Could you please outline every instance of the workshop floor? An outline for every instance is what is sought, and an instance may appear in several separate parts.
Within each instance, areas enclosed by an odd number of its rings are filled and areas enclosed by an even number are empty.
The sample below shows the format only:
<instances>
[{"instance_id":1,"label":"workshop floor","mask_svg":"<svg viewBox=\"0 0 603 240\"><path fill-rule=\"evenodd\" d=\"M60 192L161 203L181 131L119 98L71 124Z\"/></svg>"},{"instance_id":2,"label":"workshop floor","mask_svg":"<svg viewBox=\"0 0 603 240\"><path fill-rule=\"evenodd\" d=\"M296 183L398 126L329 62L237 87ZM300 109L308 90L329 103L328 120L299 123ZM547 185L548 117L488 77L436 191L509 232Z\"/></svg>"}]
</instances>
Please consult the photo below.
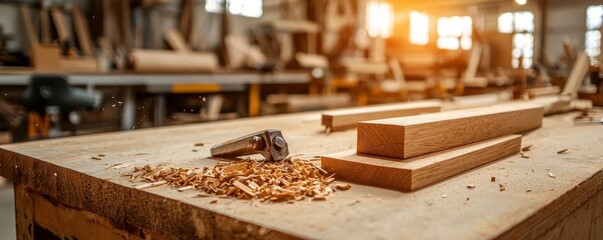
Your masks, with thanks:
<instances>
[{"instance_id":1,"label":"workshop floor","mask_svg":"<svg viewBox=\"0 0 603 240\"><path fill-rule=\"evenodd\" d=\"M0 183L0 239L5 239L9 240L12 239L16 239L15 215L14 202L13 188L12 184L5 183L7 184Z\"/></svg>"}]
</instances>

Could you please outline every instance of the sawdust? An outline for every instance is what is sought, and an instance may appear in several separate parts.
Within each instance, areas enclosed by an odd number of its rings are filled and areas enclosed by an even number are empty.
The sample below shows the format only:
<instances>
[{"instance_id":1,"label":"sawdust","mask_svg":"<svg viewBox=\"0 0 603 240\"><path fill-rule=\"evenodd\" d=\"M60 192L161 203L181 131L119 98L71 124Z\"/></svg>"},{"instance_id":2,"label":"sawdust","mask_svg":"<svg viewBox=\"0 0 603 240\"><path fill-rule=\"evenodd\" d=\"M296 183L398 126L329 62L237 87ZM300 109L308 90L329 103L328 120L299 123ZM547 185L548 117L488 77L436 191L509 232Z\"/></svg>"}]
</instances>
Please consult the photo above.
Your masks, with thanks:
<instances>
[{"instance_id":1,"label":"sawdust","mask_svg":"<svg viewBox=\"0 0 603 240\"><path fill-rule=\"evenodd\" d=\"M181 191L192 189L200 190L207 194L221 197L243 199L258 199L262 201L279 202L289 202L310 199L314 201L326 201L327 197L337 190L345 191L352 187L347 184L336 184L330 187L335 180L334 175L327 172L313 163L305 160L294 160L288 158L282 161L272 162L260 162L253 160L244 160L237 162L219 162L212 168L195 169L154 166L135 167L134 172L124 175L130 177L131 181L144 181L146 184L165 181L168 185Z\"/></svg>"}]
</instances>

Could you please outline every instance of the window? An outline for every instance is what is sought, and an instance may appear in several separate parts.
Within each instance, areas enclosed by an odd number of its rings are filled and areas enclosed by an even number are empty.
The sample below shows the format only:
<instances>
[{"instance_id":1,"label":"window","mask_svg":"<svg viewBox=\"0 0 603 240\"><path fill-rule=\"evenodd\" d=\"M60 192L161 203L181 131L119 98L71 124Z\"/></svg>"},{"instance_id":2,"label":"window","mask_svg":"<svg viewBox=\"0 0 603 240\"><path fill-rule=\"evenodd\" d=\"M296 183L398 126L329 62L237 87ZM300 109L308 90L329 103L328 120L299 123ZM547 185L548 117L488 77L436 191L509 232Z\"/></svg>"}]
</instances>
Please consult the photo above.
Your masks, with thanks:
<instances>
[{"instance_id":1,"label":"window","mask_svg":"<svg viewBox=\"0 0 603 240\"><path fill-rule=\"evenodd\" d=\"M454 16L452 17L439 17L437 24L437 31L438 35L437 46L441 49L456 50L460 48L466 50L471 49L472 43L471 35L472 33L472 21L471 17L467 16Z\"/></svg>"},{"instance_id":2,"label":"window","mask_svg":"<svg viewBox=\"0 0 603 240\"><path fill-rule=\"evenodd\" d=\"M529 68L533 65L534 31L534 17L531 12L523 11L521 12L507 12L500 15L498 19L498 31L502 33L513 33L512 67L519 68L521 58L521 67L525 69Z\"/></svg>"},{"instance_id":3,"label":"window","mask_svg":"<svg viewBox=\"0 0 603 240\"><path fill-rule=\"evenodd\" d=\"M263 8L262 10L263 5L262 0L227 0L227 6L229 13L234 15L238 15L257 18L261 17L263 13ZM205 0L205 9L207 12L220 13L223 11L222 6L225 0Z\"/></svg>"},{"instance_id":4,"label":"window","mask_svg":"<svg viewBox=\"0 0 603 240\"><path fill-rule=\"evenodd\" d=\"M597 61L597 57L602 53L600 52L601 46L601 33L599 29L601 28L603 19L603 5L595 5L587 7L586 21L586 25L587 31L585 37L585 50L587 54L591 59L591 64L596 65Z\"/></svg>"},{"instance_id":5,"label":"window","mask_svg":"<svg viewBox=\"0 0 603 240\"><path fill-rule=\"evenodd\" d=\"M420 45L426 45L429 41L429 17L425 12L410 11L410 30L409 39L410 43Z\"/></svg>"},{"instance_id":6,"label":"window","mask_svg":"<svg viewBox=\"0 0 603 240\"><path fill-rule=\"evenodd\" d=\"M378 1L371 1L367 3L366 12L366 17L367 31L369 36L374 37L378 37L387 38L390 36L393 29L393 17L392 8L390 4L386 2Z\"/></svg>"}]
</instances>

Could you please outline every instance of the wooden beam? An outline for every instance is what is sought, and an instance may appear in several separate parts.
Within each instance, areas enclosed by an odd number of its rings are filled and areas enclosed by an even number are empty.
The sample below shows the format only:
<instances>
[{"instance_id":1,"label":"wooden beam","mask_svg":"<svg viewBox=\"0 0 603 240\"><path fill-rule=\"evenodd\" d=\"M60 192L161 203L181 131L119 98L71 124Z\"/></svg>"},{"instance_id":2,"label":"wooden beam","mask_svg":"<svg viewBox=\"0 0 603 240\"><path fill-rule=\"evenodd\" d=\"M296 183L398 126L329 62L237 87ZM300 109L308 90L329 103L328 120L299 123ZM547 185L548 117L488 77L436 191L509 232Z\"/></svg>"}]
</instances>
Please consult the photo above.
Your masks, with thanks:
<instances>
[{"instance_id":1,"label":"wooden beam","mask_svg":"<svg viewBox=\"0 0 603 240\"><path fill-rule=\"evenodd\" d=\"M294 33L318 33L320 29L318 25L315 23L309 21L303 20L295 20L279 19L281 20L274 21L270 24L275 30L280 31Z\"/></svg>"},{"instance_id":2,"label":"wooden beam","mask_svg":"<svg viewBox=\"0 0 603 240\"><path fill-rule=\"evenodd\" d=\"M300 65L301 66L307 68L320 68L327 69L329 66L329 62L328 58L323 55L317 54L310 54L301 52L297 52L295 55L295 59Z\"/></svg>"},{"instance_id":3,"label":"wooden beam","mask_svg":"<svg viewBox=\"0 0 603 240\"><path fill-rule=\"evenodd\" d=\"M548 86L544 87L532 88L526 90L530 99L541 96L551 95L555 95L560 93L560 87L558 86Z\"/></svg>"},{"instance_id":4,"label":"wooden beam","mask_svg":"<svg viewBox=\"0 0 603 240\"><path fill-rule=\"evenodd\" d=\"M335 173L338 179L354 182L367 185L403 191L413 191L474 168L519 152L521 145L521 135L508 135L435 153L404 160L393 158L387 158L368 155L360 155L351 150L321 157L321 167L330 173Z\"/></svg>"},{"instance_id":5,"label":"wooden beam","mask_svg":"<svg viewBox=\"0 0 603 240\"><path fill-rule=\"evenodd\" d=\"M83 55L88 56L92 56L93 54L91 37L89 29L85 18L80 9L75 6L72 11L74 27L75 27L79 45L82 51Z\"/></svg>"},{"instance_id":6,"label":"wooden beam","mask_svg":"<svg viewBox=\"0 0 603 240\"><path fill-rule=\"evenodd\" d=\"M33 25L31 14L29 8L25 5L21 5L21 11L24 23L25 29L26 31L31 45L38 45L39 43L34 24Z\"/></svg>"},{"instance_id":7,"label":"wooden beam","mask_svg":"<svg viewBox=\"0 0 603 240\"><path fill-rule=\"evenodd\" d=\"M42 7L39 12L40 36L41 34L41 43L46 44L50 44L52 41L51 32L51 28L48 11L46 8Z\"/></svg>"},{"instance_id":8,"label":"wooden beam","mask_svg":"<svg viewBox=\"0 0 603 240\"><path fill-rule=\"evenodd\" d=\"M425 113L432 113L441 111L441 103L433 101L435 102L425 102L405 103L387 104L376 106L362 107L346 109L327 111L322 113L322 125L333 130L338 130L355 127L359 121L365 121L379 119L399 117L415 115Z\"/></svg>"},{"instance_id":9,"label":"wooden beam","mask_svg":"<svg viewBox=\"0 0 603 240\"><path fill-rule=\"evenodd\" d=\"M69 31L67 29L64 18L63 14L60 9L56 8L52 8L54 9L51 9L51 16L53 20L57 33L61 45L69 41L70 37Z\"/></svg>"},{"instance_id":10,"label":"wooden beam","mask_svg":"<svg viewBox=\"0 0 603 240\"><path fill-rule=\"evenodd\" d=\"M171 29L173 30L167 30L164 34L164 38L168 45L177 52L189 52L193 51L191 49L186 42L182 34L176 30Z\"/></svg>"},{"instance_id":11,"label":"wooden beam","mask_svg":"<svg viewBox=\"0 0 603 240\"><path fill-rule=\"evenodd\" d=\"M578 56L574 65L573 66L569 76L568 77L561 94L564 95L568 95L574 97L576 97L579 89L588 72L588 68L590 67L589 58L585 52L581 52Z\"/></svg>"},{"instance_id":12,"label":"wooden beam","mask_svg":"<svg viewBox=\"0 0 603 240\"><path fill-rule=\"evenodd\" d=\"M483 140L538 128L542 125L543 108L537 105L521 103L514 103L487 107L461 110L405 117L359 122L357 146L359 153L363 153L404 159L447 149Z\"/></svg>"},{"instance_id":13,"label":"wooden beam","mask_svg":"<svg viewBox=\"0 0 603 240\"><path fill-rule=\"evenodd\" d=\"M216 55L212 53L178 53L166 50L133 50L130 54L130 59L132 60L133 70L137 72L154 72L158 73L169 72L175 73L178 72L206 72L215 70L219 67Z\"/></svg>"}]
</instances>

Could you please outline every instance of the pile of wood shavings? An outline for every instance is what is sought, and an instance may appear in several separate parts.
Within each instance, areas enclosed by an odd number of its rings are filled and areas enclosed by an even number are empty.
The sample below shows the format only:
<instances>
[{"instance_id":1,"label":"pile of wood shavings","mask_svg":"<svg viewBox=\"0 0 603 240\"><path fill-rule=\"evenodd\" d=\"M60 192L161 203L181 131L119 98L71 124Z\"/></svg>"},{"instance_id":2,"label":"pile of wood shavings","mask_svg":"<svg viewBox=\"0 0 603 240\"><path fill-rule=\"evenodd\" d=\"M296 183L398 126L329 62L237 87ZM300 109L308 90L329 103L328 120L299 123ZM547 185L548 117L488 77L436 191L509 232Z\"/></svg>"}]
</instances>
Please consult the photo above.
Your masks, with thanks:
<instances>
[{"instance_id":1,"label":"pile of wood shavings","mask_svg":"<svg viewBox=\"0 0 603 240\"><path fill-rule=\"evenodd\" d=\"M165 184L180 190L197 189L213 195L224 197L233 197L239 199L261 199L262 201L283 202L297 201L306 199L317 200L325 200L328 195L338 190L349 190L351 185L343 184L335 184L331 188L331 184L335 179L333 174L329 175L326 171L309 161L303 160L293 160L289 158L284 160L275 162L260 162L252 160L244 160L237 162L219 162L212 168L194 169L152 166L136 167L133 173L128 174L133 182L139 179L150 182L147 187Z\"/></svg>"}]
</instances>

